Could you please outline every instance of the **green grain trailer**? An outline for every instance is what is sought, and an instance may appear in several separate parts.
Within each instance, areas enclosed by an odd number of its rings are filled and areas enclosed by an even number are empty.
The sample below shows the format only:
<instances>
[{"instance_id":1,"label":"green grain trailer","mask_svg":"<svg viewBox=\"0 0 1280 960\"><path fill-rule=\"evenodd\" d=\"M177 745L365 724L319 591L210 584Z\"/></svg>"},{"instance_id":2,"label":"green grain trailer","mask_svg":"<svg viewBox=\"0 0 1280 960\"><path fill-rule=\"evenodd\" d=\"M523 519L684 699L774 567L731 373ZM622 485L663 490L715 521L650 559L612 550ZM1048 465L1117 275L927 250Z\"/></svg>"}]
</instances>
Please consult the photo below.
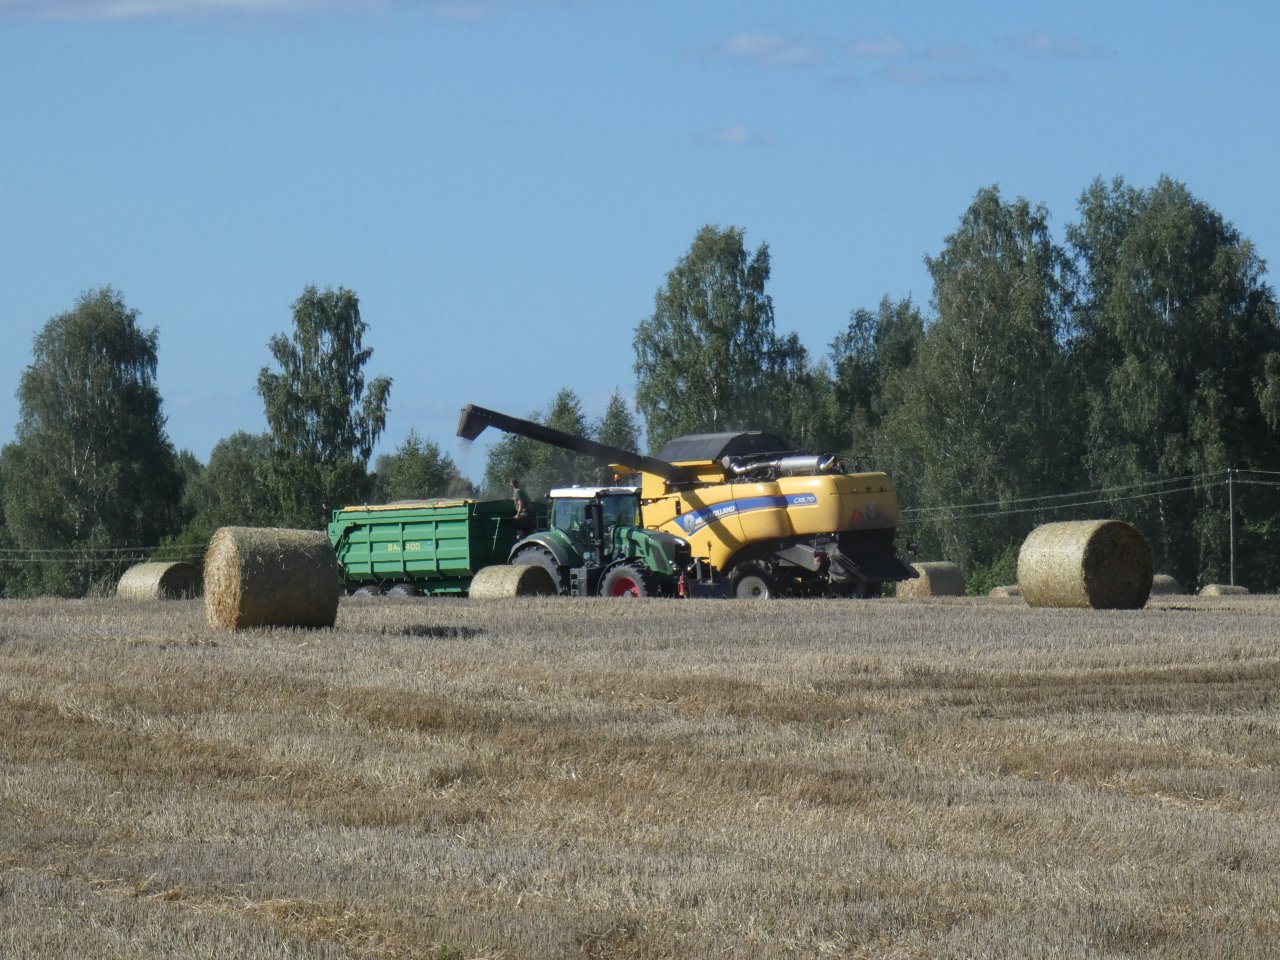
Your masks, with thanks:
<instances>
[{"instance_id":1,"label":"green grain trailer","mask_svg":"<svg viewBox=\"0 0 1280 960\"><path fill-rule=\"evenodd\" d=\"M473 575L484 566L507 563L508 555L517 541L513 501L458 499L350 506L335 511L327 533L337 555L348 591L444 594L466 594Z\"/></svg>"}]
</instances>

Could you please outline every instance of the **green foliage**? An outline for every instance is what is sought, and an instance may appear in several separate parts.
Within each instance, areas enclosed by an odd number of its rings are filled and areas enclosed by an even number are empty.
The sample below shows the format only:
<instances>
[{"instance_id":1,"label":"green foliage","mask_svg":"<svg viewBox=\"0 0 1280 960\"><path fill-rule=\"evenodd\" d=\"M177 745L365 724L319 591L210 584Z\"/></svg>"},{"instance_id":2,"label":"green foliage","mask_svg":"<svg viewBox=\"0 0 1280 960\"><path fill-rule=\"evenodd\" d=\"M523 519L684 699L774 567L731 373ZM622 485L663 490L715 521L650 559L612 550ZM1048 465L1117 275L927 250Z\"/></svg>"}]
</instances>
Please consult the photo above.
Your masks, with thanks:
<instances>
[{"instance_id":1,"label":"green foliage","mask_svg":"<svg viewBox=\"0 0 1280 960\"><path fill-rule=\"evenodd\" d=\"M1280 366L1274 359L1280 340L1274 295L1262 281L1263 265L1248 242L1216 212L1175 181L1163 177L1152 190L1136 190L1117 178L1108 186L1096 180L1080 199L1081 220L1067 231L1087 282L1077 313L1077 350L1087 403L1087 465L1094 485L1113 486L1155 478L1200 474L1213 481L1192 491L1114 503L1113 513L1138 525L1152 541L1158 567L1185 582L1224 577L1228 544L1225 495L1220 482L1229 467L1278 468L1280 461L1274 434L1280 412L1275 385Z\"/></svg>"},{"instance_id":2,"label":"green foliage","mask_svg":"<svg viewBox=\"0 0 1280 960\"><path fill-rule=\"evenodd\" d=\"M1264 358L1262 374L1255 378L1254 383L1261 411L1268 426L1273 434L1280 434L1280 352L1271 352Z\"/></svg>"},{"instance_id":3,"label":"green foliage","mask_svg":"<svg viewBox=\"0 0 1280 960\"><path fill-rule=\"evenodd\" d=\"M678 262L656 294L654 314L639 324L634 338L637 405L646 420L651 448L658 449L674 437L688 433L753 428L774 429L787 426L782 396L789 375L806 366L803 351L795 337L783 338L775 334L773 303L765 289L770 271L769 249L764 243L751 255L744 247L744 231L731 227L724 230L708 225L699 230L688 253Z\"/></svg>"},{"instance_id":4,"label":"green foliage","mask_svg":"<svg viewBox=\"0 0 1280 960\"><path fill-rule=\"evenodd\" d=\"M549 490L561 486L597 484L605 480L607 469L596 465L591 458L523 437L508 434L491 446L487 461L483 489L486 497L505 497L511 495L510 479L519 479L529 496L535 500L544 498ZM565 388L558 392L547 412L536 411L525 418L579 437L592 438L592 431L582 409L580 400L572 390Z\"/></svg>"},{"instance_id":5,"label":"green foliage","mask_svg":"<svg viewBox=\"0 0 1280 960\"><path fill-rule=\"evenodd\" d=\"M1064 253L1050 240L1046 211L1021 199L1005 204L995 187L981 190L938 256L925 259L933 278L937 318L925 331L906 375L895 379L900 393L896 406L885 410L876 445L877 462L893 471L906 505L933 506L981 500L996 506L980 523L937 515L911 531L932 556L956 561L969 572L1023 538L1030 522L1021 515L1000 512L1000 506L1018 498L1070 489L1079 455L1073 432L1074 402L1063 344L1070 277Z\"/></svg>"},{"instance_id":6,"label":"green foliage","mask_svg":"<svg viewBox=\"0 0 1280 960\"><path fill-rule=\"evenodd\" d=\"M312 529L324 523L331 509L364 500L369 491L368 460L385 424L391 380L376 378L366 386L363 370L373 351L361 346L367 326L361 318L357 296L344 288L319 290L309 285L293 306L293 336L273 335L269 346L280 371L263 368L257 379L274 445L269 483L284 524Z\"/></svg>"},{"instance_id":7,"label":"green foliage","mask_svg":"<svg viewBox=\"0 0 1280 960\"><path fill-rule=\"evenodd\" d=\"M1019 545L1009 544L996 553L990 560L973 562L966 574L966 594L970 596L987 596L994 587L1015 584L1017 580L1017 562Z\"/></svg>"},{"instance_id":8,"label":"green foliage","mask_svg":"<svg viewBox=\"0 0 1280 960\"><path fill-rule=\"evenodd\" d=\"M627 402L617 390L611 394L605 414L596 428L594 439L602 443L630 451L640 451L640 433L638 424Z\"/></svg>"},{"instance_id":9,"label":"green foliage","mask_svg":"<svg viewBox=\"0 0 1280 960\"><path fill-rule=\"evenodd\" d=\"M845 452L847 448L846 420L840 409L829 366L824 361L811 366L807 364L801 347L790 372L782 378L774 393L771 431L795 449L829 452Z\"/></svg>"},{"instance_id":10,"label":"green foliage","mask_svg":"<svg viewBox=\"0 0 1280 960\"><path fill-rule=\"evenodd\" d=\"M212 450L208 466L188 482L185 506L192 516L189 526L195 536L207 539L221 526L280 526L282 521L271 487L274 446L270 435L238 432L219 441Z\"/></svg>"},{"instance_id":11,"label":"green foliage","mask_svg":"<svg viewBox=\"0 0 1280 960\"><path fill-rule=\"evenodd\" d=\"M885 296L875 313L862 308L854 311L846 328L831 342L829 354L833 372L832 387L842 429L836 445L841 451L854 454L859 459L873 460L876 436L886 415L901 406L904 388L902 378L914 362L924 331L923 317L908 297L895 303Z\"/></svg>"},{"instance_id":12,"label":"green foliage","mask_svg":"<svg viewBox=\"0 0 1280 960\"><path fill-rule=\"evenodd\" d=\"M422 438L411 429L401 446L392 454L385 454L377 458L376 469L375 501L381 503L401 500L459 496L469 496L472 492L470 483L460 475L452 458L442 452L436 443Z\"/></svg>"},{"instance_id":13,"label":"green foliage","mask_svg":"<svg viewBox=\"0 0 1280 960\"><path fill-rule=\"evenodd\" d=\"M24 370L19 387L20 415L15 440L0 455L0 475L7 528L16 548L23 551L87 549L77 562L26 563L6 587L10 593L80 596L95 586L113 581L120 564L95 560L102 549L153 546L180 525L181 477L177 457L165 434L160 395L155 386L158 334L138 328L136 311L129 309L116 291L104 288L82 296L72 311L51 318L35 339L32 363Z\"/></svg>"}]
</instances>

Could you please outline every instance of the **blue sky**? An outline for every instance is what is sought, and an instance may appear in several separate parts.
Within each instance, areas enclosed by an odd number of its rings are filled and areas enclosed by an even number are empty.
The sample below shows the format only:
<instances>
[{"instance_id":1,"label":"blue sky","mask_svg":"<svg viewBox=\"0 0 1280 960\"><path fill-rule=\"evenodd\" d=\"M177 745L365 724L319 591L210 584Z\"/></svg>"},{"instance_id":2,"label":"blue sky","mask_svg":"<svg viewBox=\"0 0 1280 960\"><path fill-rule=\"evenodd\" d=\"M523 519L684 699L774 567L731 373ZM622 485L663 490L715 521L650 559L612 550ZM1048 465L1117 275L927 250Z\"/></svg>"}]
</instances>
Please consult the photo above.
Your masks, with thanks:
<instances>
[{"instance_id":1,"label":"blue sky","mask_svg":"<svg viewBox=\"0 0 1280 960\"><path fill-rule=\"evenodd\" d=\"M988 184L1048 207L1057 233L1075 218L1077 197L1096 175L1146 187L1167 173L1220 211L1274 264L1280 256L1280 193L1277 178L1280 13L1264 2L905 3L552 0L0 0L0 442L11 440L19 409L14 394L36 331L85 291L112 284L160 337L159 381L172 442L205 460L220 437L266 427L254 384L272 334L290 330L290 306L306 284L349 287L359 295L373 357L366 371L394 378L384 453L416 427L478 477L484 456L452 438L459 407L470 401L524 416L568 385L597 416L614 388L631 395L634 326L652 311L654 293L704 223L745 228L749 245L770 244L776 324L820 356L854 309L909 295L927 307L931 292L923 257L937 253L977 191Z\"/></svg>"}]
</instances>

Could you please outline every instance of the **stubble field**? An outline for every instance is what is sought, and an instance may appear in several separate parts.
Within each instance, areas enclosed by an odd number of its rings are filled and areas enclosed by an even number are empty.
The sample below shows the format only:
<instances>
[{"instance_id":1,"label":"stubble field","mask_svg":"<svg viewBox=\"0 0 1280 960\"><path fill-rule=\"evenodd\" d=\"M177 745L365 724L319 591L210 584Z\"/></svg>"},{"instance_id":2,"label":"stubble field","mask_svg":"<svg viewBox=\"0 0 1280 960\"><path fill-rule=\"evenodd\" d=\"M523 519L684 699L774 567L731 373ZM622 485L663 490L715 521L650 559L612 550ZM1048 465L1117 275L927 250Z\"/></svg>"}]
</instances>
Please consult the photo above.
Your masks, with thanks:
<instances>
[{"instance_id":1,"label":"stubble field","mask_svg":"<svg viewBox=\"0 0 1280 960\"><path fill-rule=\"evenodd\" d=\"M1208 600L1173 597L1138 612L1030 611L1018 601L777 601L773 602L346 600L335 630L222 633L205 627L199 601L139 606L118 601L0 602L0 958L101 958L990 957L1275 957L1280 951L1280 599Z\"/></svg>"}]
</instances>

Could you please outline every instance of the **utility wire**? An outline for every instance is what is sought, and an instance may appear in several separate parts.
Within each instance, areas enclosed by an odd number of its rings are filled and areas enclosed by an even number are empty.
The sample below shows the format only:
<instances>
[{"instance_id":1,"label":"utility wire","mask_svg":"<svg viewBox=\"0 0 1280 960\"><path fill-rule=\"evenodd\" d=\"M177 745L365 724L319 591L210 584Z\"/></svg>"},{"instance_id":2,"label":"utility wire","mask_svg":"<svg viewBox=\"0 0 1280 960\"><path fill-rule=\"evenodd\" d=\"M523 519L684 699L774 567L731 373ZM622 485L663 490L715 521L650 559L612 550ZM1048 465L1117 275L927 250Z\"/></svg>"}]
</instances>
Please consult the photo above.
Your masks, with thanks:
<instances>
[{"instance_id":1,"label":"utility wire","mask_svg":"<svg viewBox=\"0 0 1280 960\"><path fill-rule=\"evenodd\" d=\"M922 514L993 507L1010 507L1017 504L1040 503L1053 500L1066 501L1084 497L1096 497L1149 487L1163 487L1176 484L1190 484L1189 489L1197 485L1208 485L1207 478L1220 475L1216 473L1202 473L1164 479L1143 481L1109 487L1097 488L1058 494L1051 494L992 501L902 509L899 514L916 516ZM1092 500L1087 503L1105 502L1109 499L1129 499L1141 496L1157 496L1169 491L1159 489L1146 494L1135 494L1130 497L1106 497L1101 500ZM1225 478L1216 483L1225 483Z\"/></svg>"},{"instance_id":2,"label":"utility wire","mask_svg":"<svg viewBox=\"0 0 1280 960\"><path fill-rule=\"evenodd\" d=\"M1128 495L1119 497L1110 496L1089 500L1075 501L1064 503L1006 509L975 513L967 512L959 512L969 508L964 506L949 508L958 511L953 514L934 514L928 517L912 516L907 519L917 521L937 519L958 520L986 519L1004 516L1051 511L1069 510L1080 507L1134 500L1149 499L1165 495L1192 492L1197 488L1193 485L1183 487ZM941 511L948 508L932 508Z\"/></svg>"}]
</instances>

